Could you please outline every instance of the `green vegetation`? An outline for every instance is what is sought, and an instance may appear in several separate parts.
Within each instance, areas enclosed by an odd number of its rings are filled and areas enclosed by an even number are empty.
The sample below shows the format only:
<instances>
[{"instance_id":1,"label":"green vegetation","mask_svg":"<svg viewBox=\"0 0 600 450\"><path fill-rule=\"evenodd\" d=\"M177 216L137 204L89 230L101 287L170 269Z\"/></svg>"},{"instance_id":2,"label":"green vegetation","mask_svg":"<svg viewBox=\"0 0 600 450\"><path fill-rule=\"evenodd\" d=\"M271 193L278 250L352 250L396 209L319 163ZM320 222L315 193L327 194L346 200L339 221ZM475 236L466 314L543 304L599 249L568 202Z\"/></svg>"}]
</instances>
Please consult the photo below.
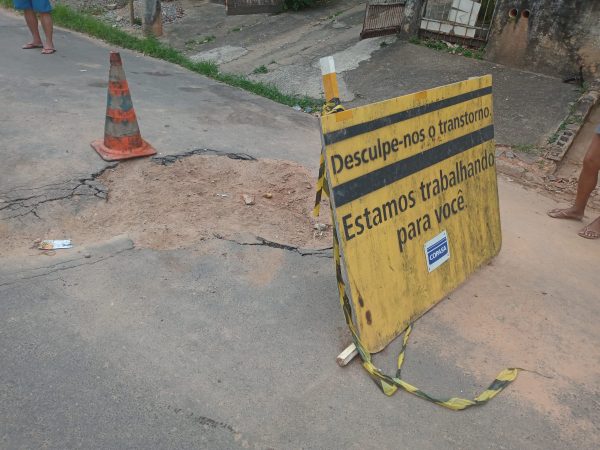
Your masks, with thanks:
<instances>
[{"instance_id":1,"label":"green vegetation","mask_svg":"<svg viewBox=\"0 0 600 450\"><path fill-rule=\"evenodd\" d=\"M417 37L413 37L408 41L414 44L421 45L437 50L459 55L480 60L482 59L485 53L484 49L476 49L454 44L451 44L441 40L431 39L421 39Z\"/></svg>"},{"instance_id":2,"label":"green vegetation","mask_svg":"<svg viewBox=\"0 0 600 450\"><path fill-rule=\"evenodd\" d=\"M568 125L575 124L581 125L583 122L583 118L580 114L576 112L576 108L575 104L572 104L569 109L569 111L565 119L561 123L555 133L554 133L549 137L548 142L549 144L553 144L557 141L561 134L567 127Z\"/></svg>"},{"instance_id":3,"label":"green vegetation","mask_svg":"<svg viewBox=\"0 0 600 450\"><path fill-rule=\"evenodd\" d=\"M317 3L317 0L285 0L285 7L286 9L290 9L296 11L313 6Z\"/></svg>"},{"instance_id":4,"label":"green vegetation","mask_svg":"<svg viewBox=\"0 0 600 450\"><path fill-rule=\"evenodd\" d=\"M579 94L582 95L586 93L586 92L590 90L590 83L586 81L584 81L581 86L579 86L576 88Z\"/></svg>"},{"instance_id":5,"label":"green vegetation","mask_svg":"<svg viewBox=\"0 0 600 450\"><path fill-rule=\"evenodd\" d=\"M528 154L532 154L536 153L536 148L534 145L528 144L523 144L521 145L516 145L512 147L513 150L519 152Z\"/></svg>"},{"instance_id":6,"label":"green vegetation","mask_svg":"<svg viewBox=\"0 0 600 450\"><path fill-rule=\"evenodd\" d=\"M200 45L201 44L209 43L215 40L217 38L213 35L209 35L211 36L206 36L197 41Z\"/></svg>"},{"instance_id":7,"label":"green vegetation","mask_svg":"<svg viewBox=\"0 0 600 450\"><path fill-rule=\"evenodd\" d=\"M185 45L186 49L194 49L196 46L201 45L212 42L216 39L216 37L212 35L208 36L203 36L196 39L193 39L186 41L184 45Z\"/></svg>"},{"instance_id":8,"label":"green vegetation","mask_svg":"<svg viewBox=\"0 0 600 450\"><path fill-rule=\"evenodd\" d=\"M262 65L254 69L252 73L255 74L264 74L268 72L268 70L266 66L264 65Z\"/></svg>"},{"instance_id":9,"label":"green vegetation","mask_svg":"<svg viewBox=\"0 0 600 450\"><path fill-rule=\"evenodd\" d=\"M248 80L245 76L232 74L222 73L214 62L205 61L195 62L179 51L161 42L153 37L139 37L133 36L90 15L80 13L65 5L56 4L52 13L54 22L57 25L98 38L110 44L142 53L180 66L197 73L227 84L250 92L288 106L300 105L303 109L308 108L316 109L322 107L323 101L304 96L295 96L282 93L275 85ZM12 9L12 0L0 0L0 6Z\"/></svg>"},{"instance_id":10,"label":"green vegetation","mask_svg":"<svg viewBox=\"0 0 600 450\"><path fill-rule=\"evenodd\" d=\"M80 10L81 13L91 15L100 15L104 13L104 9L102 7L98 6L91 5L85 7Z\"/></svg>"}]
</instances>

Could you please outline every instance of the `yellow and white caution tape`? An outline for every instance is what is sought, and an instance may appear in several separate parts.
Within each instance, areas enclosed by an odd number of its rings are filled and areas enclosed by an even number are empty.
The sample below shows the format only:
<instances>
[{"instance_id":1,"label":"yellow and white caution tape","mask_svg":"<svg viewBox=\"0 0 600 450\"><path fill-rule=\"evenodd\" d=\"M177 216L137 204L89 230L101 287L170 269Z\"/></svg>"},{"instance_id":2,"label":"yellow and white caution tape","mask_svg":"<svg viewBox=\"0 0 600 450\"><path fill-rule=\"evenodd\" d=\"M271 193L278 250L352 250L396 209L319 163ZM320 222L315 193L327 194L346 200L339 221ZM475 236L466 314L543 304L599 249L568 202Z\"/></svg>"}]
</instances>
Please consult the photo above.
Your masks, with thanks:
<instances>
[{"instance_id":1,"label":"yellow and white caution tape","mask_svg":"<svg viewBox=\"0 0 600 450\"><path fill-rule=\"evenodd\" d=\"M316 187L316 191L315 202L313 210L313 216L318 218L320 211L320 207L323 191L326 190L325 194L329 196L328 187L325 178L325 166L324 153L322 152L320 157L319 172ZM340 103L339 98L334 98L330 101L325 103L322 108L322 114L325 115L344 111L345 109Z\"/></svg>"}]
</instances>

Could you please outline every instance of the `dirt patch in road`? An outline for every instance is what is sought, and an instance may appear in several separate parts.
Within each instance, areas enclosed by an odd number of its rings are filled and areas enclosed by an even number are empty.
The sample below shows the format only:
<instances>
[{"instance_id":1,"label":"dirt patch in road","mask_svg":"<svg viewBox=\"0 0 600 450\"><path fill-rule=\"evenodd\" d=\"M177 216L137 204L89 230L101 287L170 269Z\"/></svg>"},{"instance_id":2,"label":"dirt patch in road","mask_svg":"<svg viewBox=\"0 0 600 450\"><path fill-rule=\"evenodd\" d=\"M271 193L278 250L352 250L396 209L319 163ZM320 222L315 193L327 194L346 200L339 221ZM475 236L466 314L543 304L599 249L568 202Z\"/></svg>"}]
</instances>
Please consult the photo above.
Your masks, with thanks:
<instances>
[{"instance_id":1,"label":"dirt patch in road","mask_svg":"<svg viewBox=\"0 0 600 450\"><path fill-rule=\"evenodd\" d=\"M72 239L76 247L99 241L121 234L128 234L138 246L160 249L169 249L187 247L199 241L217 236L227 239L234 239L240 235L252 235L274 242L302 248L321 248L331 245L331 221L326 204L319 219L312 218L315 180L306 168L293 162L269 160L252 161L236 160L225 157L195 155L180 159L166 166L148 160L128 161L104 172L97 180L108 188L107 201L97 200L77 205L77 198L60 205L56 204L37 212L43 220L29 219L26 224L11 224L11 239L1 244L4 252L12 249L12 254L29 248L34 238ZM252 197L254 204L247 205L244 196Z\"/></svg>"}]
</instances>

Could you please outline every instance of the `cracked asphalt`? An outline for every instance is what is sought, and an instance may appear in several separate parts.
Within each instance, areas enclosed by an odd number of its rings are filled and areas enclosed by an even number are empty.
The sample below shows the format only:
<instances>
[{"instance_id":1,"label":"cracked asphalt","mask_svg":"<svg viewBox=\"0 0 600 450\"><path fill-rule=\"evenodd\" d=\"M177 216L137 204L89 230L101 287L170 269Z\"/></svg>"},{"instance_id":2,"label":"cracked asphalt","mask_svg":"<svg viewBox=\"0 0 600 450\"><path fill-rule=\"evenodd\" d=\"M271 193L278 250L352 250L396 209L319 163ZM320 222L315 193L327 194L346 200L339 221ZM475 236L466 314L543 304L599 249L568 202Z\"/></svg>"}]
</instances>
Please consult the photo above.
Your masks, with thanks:
<instances>
[{"instance_id":1,"label":"cracked asphalt","mask_svg":"<svg viewBox=\"0 0 600 450\"><path fill-rule=\"evenodd\" d=\"M0 449L50 448L298 449L387 448L594 449L600 447L598 294L597 287L597 248L575 234L580 224L548 220L545 214L556 202L504 179L499 180L504 245L501 254L415 324L403 371L408 381L437 396L471 396L487 386L502 367L523 367L536 372L523 372L513 385L486 406L459 413L448 411L402 392L388 399L374 385L356 360L343 370L336 365L335 356L351 342L339 304L333 264L329 249L313 252L251 236L223 239L219 234L182 250L157 250L139 247L127 236L110 236L92 245L58 252L53 256L8 256L0 261ZM94 180L107 166L88 145L103 133L105 90L94 86L107 77L108 48L103 44L63 30L56 30L57 53L50 58L19 49L28 36L23 20L0 11L0 60L13 62L0 66L0 104L11 106L0 110L0 233L46 218L38 205L70 204L74 196L89 202L102 202L107 191ZM122 51L143 136L157 147L165 164L194 149L214 149L217 155L239 154L297 161L315 171L321 143L315 118L206 79L166 63ZM399 344L395 343L375 358L383 369L392 371ZM179 88L194 86L193 95ZM76 216L80 203L69 212Z\"/></svg>"},{"instance_id":2,"label":"cracked asphalt","mask_svg":"<svg viewBox=\"0 0 600 450\"><path fill-rule=\"evenodd\" d=\"M41 217L37 213L37 209L45 203L71 199L75 196L86 197L93 197L101 199L106 199L108 194L106 187L96 181L96 178L100 176L107 168L115 167L117 164L107 164L104 168L86 177L58 182L36 187L30 187L22 186L9 189L0 193L2 201L0 204L0 220L6 220L24 217L29 214L34 215L36 219L41 220Z\"/></svg>"}]
</instances>

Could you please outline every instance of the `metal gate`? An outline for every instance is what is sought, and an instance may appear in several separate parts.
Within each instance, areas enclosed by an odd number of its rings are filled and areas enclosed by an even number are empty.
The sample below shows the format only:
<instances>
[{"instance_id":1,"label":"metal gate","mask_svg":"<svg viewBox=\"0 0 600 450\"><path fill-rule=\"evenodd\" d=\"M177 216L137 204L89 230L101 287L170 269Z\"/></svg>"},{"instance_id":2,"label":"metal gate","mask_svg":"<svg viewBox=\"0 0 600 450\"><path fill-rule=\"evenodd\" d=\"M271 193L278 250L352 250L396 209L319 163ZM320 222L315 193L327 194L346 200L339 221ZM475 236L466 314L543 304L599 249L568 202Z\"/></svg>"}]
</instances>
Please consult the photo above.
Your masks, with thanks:
<instances>
[{"instance_id":1,"label":"metal gate","mask_svg":"<svg viewBox=\"0 0 600 450\"><path fill-rule=\"evenodd\" d=\"M401 29L403 23L404 17L405 0L370 0L366 6L365 16L363 25L363 29L360 35L361 39L398 33Z\"/></svg>"},{"instance_id":2,"label":"metal gate","mask_svg":"<svg viewBox=\"0 0 600 450\"><path fill-rule=\"evenodd\" d=\"M420 27L420 35L429 36L461 43L465 42L474 45L483 45L487 41L492 23L496 10L496 0L426 0L423 7L422 17Z\"/></svg>"}]
</instances>

